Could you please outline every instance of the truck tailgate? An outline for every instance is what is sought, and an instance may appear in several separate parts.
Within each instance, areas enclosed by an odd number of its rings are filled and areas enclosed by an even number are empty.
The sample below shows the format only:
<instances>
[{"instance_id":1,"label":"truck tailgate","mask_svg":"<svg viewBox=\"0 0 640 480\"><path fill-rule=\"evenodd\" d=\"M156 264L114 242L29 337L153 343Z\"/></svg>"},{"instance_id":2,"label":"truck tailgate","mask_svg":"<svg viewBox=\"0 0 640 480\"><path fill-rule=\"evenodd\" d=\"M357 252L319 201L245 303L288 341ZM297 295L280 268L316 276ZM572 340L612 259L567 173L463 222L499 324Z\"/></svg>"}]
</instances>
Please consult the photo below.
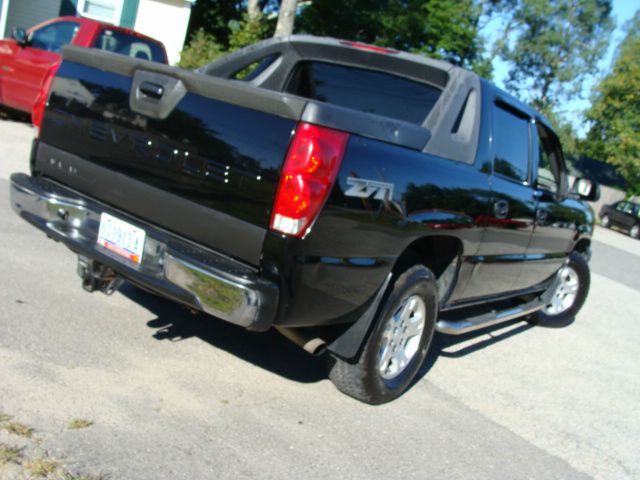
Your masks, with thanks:
<instances>
[{"instance_id":1,"label":"truck tailgate","mask_svg":"<svg viewBox=\"0 0 640 480\"><path fill-rule=\"evenodd\" d=\"M86 49L68 47L53 84L41 130L34 170L114 207L225 254L254 265L258 264L282 165L294 128L305 107L305 101L294 96L252 87L241 82L224 80L158 64Z\"/></svg>"}]
</instances>

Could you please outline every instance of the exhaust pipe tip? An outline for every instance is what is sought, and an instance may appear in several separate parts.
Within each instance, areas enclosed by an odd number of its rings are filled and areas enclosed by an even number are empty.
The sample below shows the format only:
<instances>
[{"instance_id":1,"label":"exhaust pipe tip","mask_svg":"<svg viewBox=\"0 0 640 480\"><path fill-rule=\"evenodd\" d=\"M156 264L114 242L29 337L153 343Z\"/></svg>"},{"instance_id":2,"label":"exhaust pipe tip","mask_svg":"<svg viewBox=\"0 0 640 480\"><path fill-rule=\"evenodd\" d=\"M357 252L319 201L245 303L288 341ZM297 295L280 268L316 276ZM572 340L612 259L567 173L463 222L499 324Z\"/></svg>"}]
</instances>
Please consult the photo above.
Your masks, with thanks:
<instances>
[{"instance_id":1,"label":"exhaust pipe tip","mask_svg":"<svg viewBox=\"0 0 640 480\"><path fill-rule=\"evenodd\" d=\"M314 356L318 356L322 355L325 351L327 346L326 342L320 338L313 338L304 344L302 348L309 353Z\"/></svg>"},{"instance_id":2,"label":"exhaust pipe tip","mask_svg":"<svg viewBox=\"0 0 640 480\"><path fill-rule=\"evenodd\" d=\"M285 327L276 326L275 328L284 336L310 354L314 356L322 355L325 351L327 346L326 342L321 338L311 335L305 335L301 329L293 329Z\"/></svg>"}]
</instances>

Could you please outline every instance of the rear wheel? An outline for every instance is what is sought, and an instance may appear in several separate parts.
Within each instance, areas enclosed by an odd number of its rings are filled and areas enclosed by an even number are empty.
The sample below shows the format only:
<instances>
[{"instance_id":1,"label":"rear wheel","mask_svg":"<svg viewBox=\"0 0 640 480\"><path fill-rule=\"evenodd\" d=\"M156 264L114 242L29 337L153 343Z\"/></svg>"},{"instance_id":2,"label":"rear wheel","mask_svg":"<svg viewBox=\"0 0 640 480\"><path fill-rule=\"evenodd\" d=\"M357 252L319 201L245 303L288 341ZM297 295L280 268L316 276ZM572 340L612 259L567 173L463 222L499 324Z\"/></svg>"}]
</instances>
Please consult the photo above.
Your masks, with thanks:
<instances>
[{"instance_id":1,"label":"rear wheel","mask_svg":"<svg viewBox=\"0 0 640 480\"><path fill-rule=\"evenodd\" d=\"M570 256L566 264L558 271L552 284L542 297L546 302L544 308L532 317L530 321L535 324L550 327L562 327L572 323L585 301L590 285L590 273L586 257L574 251Z\"/></svg>"},{"instance_id":2,"label":"rear wheel","mask_svg":"<svg viewBox=\"0 0 640 480\"><path fill-rule=\"evenodd\" d=\"M608 228L610 227L610 219L608 215L604 215L601 219L601 223L603 227Z\"/></svg>"},{"instance_id":3,"label":"rear wheel","mask_svg":"<svg viewBox=\"0 0 640 480\"><path fill-rule=\"evenodd\" d=\"M640 238L640 224L636 224L630 229L629 234L631 237L636 239Z\"/></svg>"},{"instance_id":4,"label":"rear wheel","mask_svg":"<svg viewBox=\"0 0 640 480\"><path fill-rule=\"evenodd\" d=\"M398 277L380 309L372 331L365 344L360 357L351 362L335 357L329 358L329 377L336 387L344 393L364 402L372 404L381 404L392 400L399 396L409 387L425 358L434 333L437 310L437 292L434 275L426 267L419 265L411 268Z\"/></svg>"}]
</instances>

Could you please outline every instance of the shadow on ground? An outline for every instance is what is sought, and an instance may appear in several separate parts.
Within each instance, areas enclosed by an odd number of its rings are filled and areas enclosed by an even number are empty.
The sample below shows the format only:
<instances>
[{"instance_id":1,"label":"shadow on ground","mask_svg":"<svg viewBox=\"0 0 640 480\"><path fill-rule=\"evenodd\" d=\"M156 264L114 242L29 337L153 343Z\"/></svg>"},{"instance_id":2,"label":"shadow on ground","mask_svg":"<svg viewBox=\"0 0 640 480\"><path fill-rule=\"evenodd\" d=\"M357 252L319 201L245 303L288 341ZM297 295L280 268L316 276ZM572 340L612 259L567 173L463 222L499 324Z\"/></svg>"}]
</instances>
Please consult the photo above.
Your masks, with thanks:
<instances>
[{"instance_id":1,"label":"shadow on ground","mask_svg":"<svg viewBox=\"0 0 640 480\"><path fill-rule=\"evenodd\" d=\"M313 357L274 330L263 333L250 332L244 329L202 313L193 313L176 303L151 294L126 282L119 290L123 295L147 309L158 317L146 324L155 331L152 336L157 339L175 342L194 337L259 367L291 380L302 383L313 383L327 378L324 357ZM439 357L460 358L527 331L534 327L520 320L515 320L501 325L458 336L435 334L428 354L413 383L417 383L432 369Z\"/></svg>"},{"instance_id":2,"label":"shadow on ground","mask_svg":"<svg viewBox=\"0 0 640 480\"><path fill-rule=\"evenodd\" d=\"M23 123L31 123L31 116L26 113L0 106L0 120L13 121Z\"/></svg>"},{"instance_id":3,"label":"shadow on ground","mask_svg":"<svg viewBox=\"0 0 640 480\"><path fill-rule=\"evenodd\" d=\"M517 335L524 333L534 327L530 324L525 322L521 319L518 319L501 324L461 335L448 335L436 333L433 338L432 343L426 358L413 383L419 382L433 368L439 357L460 358L476 352Z\"/></svg>"},{"instance_id":4,"label":"shadow on ground","mask_svg":"<svg viewBox=\"0 0 640 480\"><path fill-rule=\"evenodd\" d=\"M193 313L176 303L151 294L126 282L119 291L128 298L152 312L157 318L148 322L148 326L156 331L153 335L155 339L176 342L189 338L196 337L215 347L226 351L248 362L296 382L309 383L321 381L327 377L324 357L313 357L274 330L263 333L250 332L242 328L202 313Z\"/></svg>"}]
</instances>

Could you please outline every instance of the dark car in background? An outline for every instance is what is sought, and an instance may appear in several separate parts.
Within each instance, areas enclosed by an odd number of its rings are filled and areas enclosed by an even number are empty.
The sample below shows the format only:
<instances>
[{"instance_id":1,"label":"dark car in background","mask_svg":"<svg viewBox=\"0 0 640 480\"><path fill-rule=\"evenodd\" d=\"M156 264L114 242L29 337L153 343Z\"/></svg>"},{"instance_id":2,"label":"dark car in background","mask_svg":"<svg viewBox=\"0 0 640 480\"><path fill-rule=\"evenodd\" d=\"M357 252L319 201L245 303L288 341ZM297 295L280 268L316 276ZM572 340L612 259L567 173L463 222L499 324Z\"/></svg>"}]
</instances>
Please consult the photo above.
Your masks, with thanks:
<instances>
[{"instance_id":1,"label":"dark car in background","mask_svg":"<svg viewBox=\"0 0 640 480\"><path fill-rule=\"evenodd\" d=\"M97 49L167 64L167 57L164 45L160 42L132 30L81 17L65 16L46 21L27 30L20 28L15 29L11 38L0 40L0 104L30 114L37 98L46 96L40 95L48 78L52 78L54 73L61 61L61 48L68 44Z\"/></svg>"},{"instance_id":2,"label":"dark car in background","mask_svg":"<svg viewBox=\"0 0 640 480\"><path fill-rule=\"evenodd\" d=\"M613 204L603 206L600 212L600 216L602 225L607 228L616 227L626 230L632 238L640 239L640 204L629 201L622 200Z\"/></svg>"}]
</instances>

